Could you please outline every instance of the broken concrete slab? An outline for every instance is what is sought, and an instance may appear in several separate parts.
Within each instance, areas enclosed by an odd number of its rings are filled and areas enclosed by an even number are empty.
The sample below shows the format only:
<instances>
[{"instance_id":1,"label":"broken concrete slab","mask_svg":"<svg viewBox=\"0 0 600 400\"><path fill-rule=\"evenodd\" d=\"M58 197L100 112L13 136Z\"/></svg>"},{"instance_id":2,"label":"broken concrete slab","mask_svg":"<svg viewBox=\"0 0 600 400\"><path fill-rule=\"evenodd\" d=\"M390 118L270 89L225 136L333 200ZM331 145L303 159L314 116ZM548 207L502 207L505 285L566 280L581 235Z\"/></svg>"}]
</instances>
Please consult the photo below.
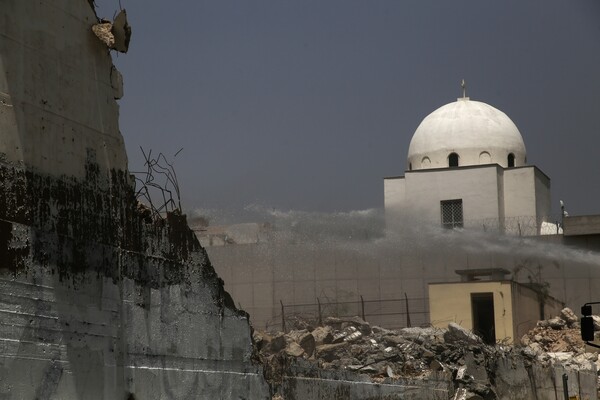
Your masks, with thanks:
<instances>
[{"instance_id":1,"label":"broken concrete slab","mask_svg":"<svg viewBox=\"0 0 600 400\"><path fill-rule=\"evenodd\" d=\"M455 323L451 322L448 326L448 331L444 335L444 340L448 343L454 343L477 344L482 344L482 340L478 336Z\"/></svg>"},{"instance_id":2,"label":"broken concrete slab","mask_svg":"<svg viewBox=\"0 0 600 400\"><path fill-rule=\"evenodd\" d=\"M131 37L131 28L127 20L126 10L123 8L115 18L113 22L103 19L99 23L92 25L92 32L109 48L125 54L128 50Z\"/></svg>"}]
</instances>

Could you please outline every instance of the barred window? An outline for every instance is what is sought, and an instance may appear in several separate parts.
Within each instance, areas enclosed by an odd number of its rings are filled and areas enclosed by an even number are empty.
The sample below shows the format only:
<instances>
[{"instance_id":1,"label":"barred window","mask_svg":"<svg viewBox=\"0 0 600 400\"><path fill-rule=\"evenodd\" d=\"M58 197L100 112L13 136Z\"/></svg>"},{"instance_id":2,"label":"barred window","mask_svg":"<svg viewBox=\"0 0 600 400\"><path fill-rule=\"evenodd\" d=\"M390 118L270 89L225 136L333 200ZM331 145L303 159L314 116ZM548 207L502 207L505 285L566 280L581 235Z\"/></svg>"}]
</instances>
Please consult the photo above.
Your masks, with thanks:
<instances>
[{"instance_id":1,"label":"barred window","mask_svg":"<svg viewBox=\"0 0 600 400\"><path fill-rule=\"evenodd\" d=\"M455 200L449 200L441 201L441 217L442 227L451 229L454 228L463 228L463 208L462 199L457 199Z\"/></svg>"}]
</instances>

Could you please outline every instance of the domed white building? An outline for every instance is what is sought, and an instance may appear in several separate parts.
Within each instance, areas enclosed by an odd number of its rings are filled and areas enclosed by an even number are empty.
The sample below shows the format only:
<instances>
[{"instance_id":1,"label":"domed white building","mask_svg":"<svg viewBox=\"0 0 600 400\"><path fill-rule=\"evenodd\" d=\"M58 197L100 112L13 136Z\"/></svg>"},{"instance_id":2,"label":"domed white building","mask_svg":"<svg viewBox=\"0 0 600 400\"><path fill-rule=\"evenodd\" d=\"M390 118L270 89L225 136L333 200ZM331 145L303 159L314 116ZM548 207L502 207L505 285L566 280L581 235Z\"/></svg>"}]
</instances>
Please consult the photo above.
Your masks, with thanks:
<instances>
[{"instance_id":1,"label":"domed white building","mask_svg":"<svg viewBox=\"0 0 600 400\"><path fill-rule=\"evenodd\" d=\"M550 180L538 167L528 165L524 141L517 127L505 113L485 103L471 100L465 96L435 110L422 121L416 130L410 143L404 176L389 177L384 180L386 218L389 228L398 223L431 222L452 228L468 226L494 229L526 235L540 234L540 230L550 212Z\"/></svg>"}]
</instances>

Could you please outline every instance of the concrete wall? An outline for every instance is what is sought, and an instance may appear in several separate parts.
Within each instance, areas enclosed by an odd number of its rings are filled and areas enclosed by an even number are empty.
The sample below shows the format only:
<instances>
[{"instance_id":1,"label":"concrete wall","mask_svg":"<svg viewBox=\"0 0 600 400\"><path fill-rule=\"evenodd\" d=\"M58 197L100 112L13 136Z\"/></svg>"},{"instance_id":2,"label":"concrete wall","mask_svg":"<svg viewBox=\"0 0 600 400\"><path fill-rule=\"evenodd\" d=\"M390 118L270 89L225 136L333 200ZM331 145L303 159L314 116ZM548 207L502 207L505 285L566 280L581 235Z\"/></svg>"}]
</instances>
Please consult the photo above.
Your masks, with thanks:
<instances>
[{"instance_id":1,"label":"concrete wall","mask_svg":"<svg viewBox=\"0 0 600 400\"><path fill-rule=\"evenodd\" d=\"M238 398L251 394L253 398L269 398L269 389L259 368L251 362L252 348L248 315L236 309L183 216L171 214L164 220L137 206L132 188L122 174L114 173L109 190L101 190L107 184L89 176L86 180L54 178L7 165L0 165L0 269L0 278L3 288L0 298L0 344L4 349L0 362L0 395L6 398L114 399L126 397L129 392L143 399ZM95 170L99 166L90 164L87 170ZM50 203L55 210L51 213L46 209Z\"/></svg>"},{"instance_id":2,"label":"concrete wall","mask_svg":"<svg viewBox=\"0 0 600 400\"><path fill-rule=\"evenodd\" d=\"M553 222L549 218L551 214L551 182L549 177L545 175L542 171L535 167L535 185L536 207L536 215L538 219L542 219L546 221Z\"/></svg>"},{"instance_id":3,"label":"concrete wall","mask_svg":"<svg viewBox=\"0 0 600 400\"><path fill-rule=\"evenodd\" d=\"M524 167L520 168L512 168L504 171L505 205L505 213L506 217L511 218L527 216L536 216L536 196L535 173L535 167Z\"/></svg>"},{"instance_id":4,"label":"concrete wall","mask_svg":"<svg viewBox=\"0 0 600 400\"><path fill-rule=\"evenodd\" d=\"M564 236L577 236L581 237L590 236L596 236L600 235L600 215L589 215L585 216L569 216L564 218Z\"/></svg>"},{"instance_id":5,"label":"concrete wall","mask_svg":"<svg viewBox=\"0 0 600 400\"><path fill-rule=\"evenodd\" d=\"M343 400L391 400L396 399L435 400L458 398L466 394L460 383L452 380L451 371L434 373L424 379L388 378L379 383L371 382L368 377L355 374L344 371L318 370L303 363L293 363L283 372L280 392L285 400L318 400L322 399ZM467 374L473 376L476 384L489 385L499 400L551 400L562 399L563 394L562 375L568 374L568 395L582 399L596 399L596 369L582 370L559 364L543 365L536 363L525 366L522 358L513 353L493 360L485 368L468 363ZM489 380L488 373L494 376Z\"/></svg>"},{"instance_id":6,"label":"concrete wall","mask_svg":"<svg viewBox=\"0 0 600 400\"><path fill-rule=\"evenodd\" d=\"M405 177L391 177L384 179L384 194L385 214L386 224L391 228L400 225L402 222L403 213L402 212L404 203L406 205L406 186Z\"/></svg>"},{"instance_id":7,"label":"concrete wall","mask_svg":"<svg viewBox=\"0 0 600 400\"><path fill-rule=\"evenodd\" d=\"M95 152L98 165L104 170L127 170L127 159L118 126L118 106L115 100L115 90L110 83L114 68L107 48L91 31L91 25L98 22L95 13L86 0L46 0L36 1L4 0L0 12L0 133L0 151L8 161L22 162L32 169L39 169L55 175L67 174L82 178L85 174L87 152L91 149Z\"/></svg>"},{"instance_id":8,"label":"concrete wall","mask_svg":"<svg viewBox=\"0 0 600 400\"><path fill-rule=\"evenodd\" d=\"M513 284L512 291L512 301L513 305L515 322L513 339L518 342L522 337L525 334L535 327L538 321L551 318L559 315L564 306L563 303L543 293L544 288L540 288L541 291L535 291L523 285ZM539 305L543 302L543 306Z\"/></svg>"},{"instance_id":9,"label":"concrete wall","mask_svg":"<svg viewBox=\"0 0 600 400\"><path fill-rule=\"evenodd\" d=\"M549 294L573 309L578 309L585 302L597 300L597 294L600 290L600 255L564 246L560 236L547 236L530 239L474 232L449 232L440 228L436 230L410 230L405 234L389 233L385 238L311 241L305 238L294 238L293 242L276 238L253 244L206 247L215 270L225 281L225 287L239 305L250 313L252 322L259 328L281 327L281 302L288 306L308 303L316 306L292 307L289 311L316 313L317 297L323 303L331 301L354 301L347 309L360 316L360 309L357 305L361 294L365 300L378 300L403 299L405 294L411 299L423 299L410 308L412 326L429 323L428 309L418 305L427 302L428 283L460 281L454 270L474 268L505 268L511 271L513 279L519 282L547 283ZM366 317L369 322L387 327L403 327L406 323L404 304L398 302L385 302L385 312L395 313L386 317Z\"/></svg>"},{"instance_id":10,"label":"concrete wall","mask_svg":"<svg viewBox=\"0 0 600 400\"><path fill-rule=\"evenodd\" d=\"M32 1L6 0L0 10L0 399L191 399L270 399L270 390L259 367L252 363L251 333L247 313L236 309L182 214L175 212L160 217L138 203L127 168L123 142L118 129L118 108L110 79L114 71L108 49L90 31L97 18L87 0Z\"/></svg>"}]
</instances>

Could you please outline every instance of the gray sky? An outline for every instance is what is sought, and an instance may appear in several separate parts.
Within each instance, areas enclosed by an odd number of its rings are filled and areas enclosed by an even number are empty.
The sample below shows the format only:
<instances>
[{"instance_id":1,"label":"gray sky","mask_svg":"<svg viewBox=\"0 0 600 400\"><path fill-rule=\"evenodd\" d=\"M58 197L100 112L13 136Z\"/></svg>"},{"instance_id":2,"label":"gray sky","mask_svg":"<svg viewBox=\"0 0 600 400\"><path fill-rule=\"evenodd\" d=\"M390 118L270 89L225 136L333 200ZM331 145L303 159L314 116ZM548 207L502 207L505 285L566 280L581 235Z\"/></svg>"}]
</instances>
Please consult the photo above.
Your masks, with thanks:
<instances>
[{"instance_id":1,"label":"gray sky","mask_svg":"<svg viewBox=\"0 0 600 400\"><path fill-rule=\"evenodd\" d=\"M125 80L125 96L121 101L120 127L126 143L131 171L144 168L139 146L171 156L185 148L174 160L181 187L184 211L196 208L235 210L251 205L269 208L330 212L383 207L383 176L403 175L408 146L415 129L427 114L460 96L460 79L466 78L470 99L482 101L502 110L515 122L525 140L529 161L551 177L554 212L561 198L571 214L600 213L600 2L596 0L424 1L283 0L143 1L121 0L134 31L129 53L113 57ZM112 17L119 6L118 0L97 0L99 17Z\"/></svg>"}]
</instances>

